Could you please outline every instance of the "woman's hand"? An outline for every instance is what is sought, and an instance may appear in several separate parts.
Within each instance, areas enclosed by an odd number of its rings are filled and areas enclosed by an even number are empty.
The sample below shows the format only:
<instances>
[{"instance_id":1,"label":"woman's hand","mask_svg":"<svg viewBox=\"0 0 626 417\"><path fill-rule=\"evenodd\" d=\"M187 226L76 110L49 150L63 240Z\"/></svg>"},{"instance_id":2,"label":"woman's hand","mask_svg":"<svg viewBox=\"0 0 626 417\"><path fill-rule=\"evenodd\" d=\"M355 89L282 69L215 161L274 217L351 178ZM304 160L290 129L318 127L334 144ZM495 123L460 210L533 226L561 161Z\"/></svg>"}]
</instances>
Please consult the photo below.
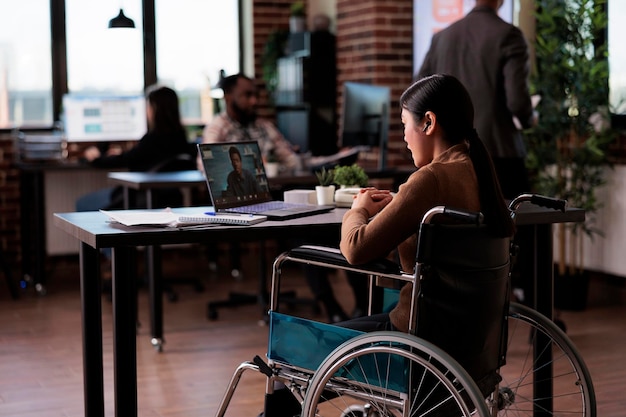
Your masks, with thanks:
<instances>
[{"instance_id":1,"label":"woman's hand","mask_svg":"<svg viewBox=\"0 0 626 417\"><path fill-rule=\"evenodd\" d=\"M361 189L359 193L354 196L354 200L352 204L352 208L363 208L367 210L369 217L373 216L379 212L387 205L390 203L393 197L389 190L380 190L370 187Z\"/></svg>"}]
</instances>

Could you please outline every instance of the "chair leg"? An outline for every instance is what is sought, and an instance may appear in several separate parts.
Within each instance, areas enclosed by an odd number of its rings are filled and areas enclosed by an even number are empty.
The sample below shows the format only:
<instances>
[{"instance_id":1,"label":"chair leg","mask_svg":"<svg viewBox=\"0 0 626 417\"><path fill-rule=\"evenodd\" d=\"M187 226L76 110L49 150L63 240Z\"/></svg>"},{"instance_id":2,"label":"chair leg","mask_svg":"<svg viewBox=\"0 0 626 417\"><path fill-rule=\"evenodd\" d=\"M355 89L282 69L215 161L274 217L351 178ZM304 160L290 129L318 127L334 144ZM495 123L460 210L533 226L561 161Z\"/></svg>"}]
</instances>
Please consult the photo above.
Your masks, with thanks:
<instances>
[{"instance_id":1,"label":"chair leg","mask_svg":"<svg viewBox=\"0 0 626 417\"><path fill-rule=\"evenodd\" d=\"M13 277L10 269L4 258L3 250L0 247L0 266L3 270L12 299L16 299L20 297L19 296L17 288L13 280Z\"/></svg>"}]
</instances>

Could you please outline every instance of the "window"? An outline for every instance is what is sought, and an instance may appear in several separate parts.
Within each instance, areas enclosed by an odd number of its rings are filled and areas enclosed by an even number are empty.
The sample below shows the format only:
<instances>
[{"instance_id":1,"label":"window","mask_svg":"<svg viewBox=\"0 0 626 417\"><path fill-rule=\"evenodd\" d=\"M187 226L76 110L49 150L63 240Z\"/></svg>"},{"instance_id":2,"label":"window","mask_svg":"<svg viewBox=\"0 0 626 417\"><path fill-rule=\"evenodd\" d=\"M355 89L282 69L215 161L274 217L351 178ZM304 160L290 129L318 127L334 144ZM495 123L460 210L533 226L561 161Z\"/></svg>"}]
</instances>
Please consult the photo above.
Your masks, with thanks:
<instances>
[{"instance_id":1,"label":"window","mask_svg":"<svg viewBox=\"0 0 626 417\"><path fill-rule=\"evenodd\" d=\"M222 69L228 74L233 74L239 71L239 31L238 0L209 1L205 0L155 0L157 72L158 80L176 90L180 98L182 116L186 124L200 124L209 120L213 112L210 90L219 80L219 73Z\"/></svg>"},{"instance_id":2,"label":"window","mask_svg":"<svg viewBox=\"0 0 626 417\"><path fill-rule=\"evenodd\" d=\"M124 14L135 21L136 29L119 28L108 29L108 21L119 14L120 3L112 1L82 0L66 0L67 66L68 87L69 93L94 94L117 94L128 93L133 94L142 93L144 85L143 78L143 53L141 0L123 1Z\"/></svg>"},{"instance_id":3,"label":"window","mask_svg":"<svg viewBox=\"0 0 626 417\"><path fill-rule=\"evenodd\" d=\"M51 127L53 122L52 93L51 34L50 25L49 0L22 0L18 2L11 2L10 13L0 13L0 129L25 126L34 127Z\"/></svg>"},{"instance_id":4,"label":"window","mask_svg":"<svg viewBox=\"0 0 626 417\"><path fill-rule=\"evenodd\" d=\"M16 127L52 127L62 102L61 95L66 91L76 94L128 95L142 94L144 89L143 4L143 0L125 0L121 3L92 0L22 0L11 3L11 13L0 13L0 130ZM159 82L170 86L178 92L181 100L181 111L185 124L199 124L208 121L213 113L210 87L215 85L222 69L228 74L237 73L240 69L239 0L208 1L204 0L154 0L156 20L156 72ZM58 39L51 39L51 33L62 33L57 26L65 4L66 57L62 52L53 56L60 61L53 64L50 46L57 43ZM119 14L120 5L126 15L134 21L136 29L108 29L108 21ZM61 9L51 26L51 6L56 10ZM146 65L153 66L155 61L148 56ZM145 70L154 75L154 67Z\"/></svg>"}]
</instances>

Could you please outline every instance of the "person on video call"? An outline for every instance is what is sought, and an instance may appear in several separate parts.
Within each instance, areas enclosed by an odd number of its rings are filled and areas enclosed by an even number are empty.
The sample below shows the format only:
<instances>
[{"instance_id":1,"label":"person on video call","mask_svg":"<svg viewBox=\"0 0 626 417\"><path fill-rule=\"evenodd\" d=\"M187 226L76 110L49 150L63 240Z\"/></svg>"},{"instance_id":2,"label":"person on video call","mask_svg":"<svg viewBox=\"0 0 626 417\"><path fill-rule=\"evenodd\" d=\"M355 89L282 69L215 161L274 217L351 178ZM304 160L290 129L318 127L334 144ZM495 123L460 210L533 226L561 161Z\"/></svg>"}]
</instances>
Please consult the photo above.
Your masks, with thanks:
<instances>
[{"instance_id":1,"label":"person on video call","mask_svg":"<svg viewBox=\"0 0 626 417\"><path fill-rule=\"evenodd\" d=\"M225 194L229 196L234 196L241 197L259 194L261 191L258 183L254 174L248 170L243 168L242 161L242 157L240 152L236 146L231 146L229 149L229 155L233 169L229 174L227 178L227 188Z\"/></svg>"},{"instance_id":2,"label":"person on video call","mask_svg":"<svg viewBox=\"0 0 626 417\"><path fill-rule=\"evenodd\" d=\"M264 161L271 153L277 159L284 171L294 171L300 167L300 160L292 145L269 120L257 117L258 92L254 81L243 74L239 73L224 78L219 82L224 94L225 110L221 113L216 115L204 129L203 138L203 143L231 142L252 140L258 142ZM200 160L198 160L198 169L204 170Z\"/></svg>"}]
</instances>

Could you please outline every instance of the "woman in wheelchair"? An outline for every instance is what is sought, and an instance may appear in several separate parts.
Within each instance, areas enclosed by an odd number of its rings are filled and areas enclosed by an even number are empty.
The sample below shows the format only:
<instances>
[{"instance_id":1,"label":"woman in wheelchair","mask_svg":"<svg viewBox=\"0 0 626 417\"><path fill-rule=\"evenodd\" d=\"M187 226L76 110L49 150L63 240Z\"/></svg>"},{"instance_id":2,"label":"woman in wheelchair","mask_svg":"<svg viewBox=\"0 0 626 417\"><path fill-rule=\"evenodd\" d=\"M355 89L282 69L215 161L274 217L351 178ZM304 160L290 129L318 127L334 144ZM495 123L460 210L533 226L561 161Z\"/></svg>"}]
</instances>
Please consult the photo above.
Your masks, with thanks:
<instances>
[{"instance_id":1,"label":"woman in wheelchair","mask_svg":"<svg viewBox=\"0 0 626 417\"><path fill-rule=\"evenodd\" d=\"M389 191L372 188L363 189L355 198L351 208L343 217L340 247L342 253L350 264L356 265L383 258L397 249L403 272L414 270L417 244L417 235L423 215L432 207L445 206L483 213L485 223L495 237L511 237L514 232L514 224L500 189L491 159L473 126L474 108L467 90L456 78L448 75L434 75L417 81L406 90L400 98L401 116L404 127L404 139L417 169L393 196ZM401 289L399 302L390 312L372 315L335 324L365 332L388 330L408 331L412 285L408 283ZM276 389L266 399L266 410L275 410L267 402L281 403L286 416L297 414L299 405L286 389Z\"/></svg>"},{"instance_id":2,"label":"woman in wheelchair","mask_svg":"<svg viewBox=\"0 0 626 417\"><path fill-rule=\"evenodd\" d=\"M502 193L489 155L473 126L474 110L469 94L464 87L456 78L446 75L433 75L416 82L403 93L400 99L402 122L404 126L404 139L417 169L399 189L394 197L387 191L370 188L362 190L355 198L351 209L343 217L340 248L342 253L351 264L360 264L384 257L397 248L403 271L411 271L415 265L416 237L422 217L430 208L440 205L474 211L481 211L484 215L484 221L493 231L494 236L509 237L514 234L514 225ZM364 331L396 329L407 333L411 289L408 283L401 291L398 304L391 312L349 321L342 325Z\"/></svg>"}]
</instances>

